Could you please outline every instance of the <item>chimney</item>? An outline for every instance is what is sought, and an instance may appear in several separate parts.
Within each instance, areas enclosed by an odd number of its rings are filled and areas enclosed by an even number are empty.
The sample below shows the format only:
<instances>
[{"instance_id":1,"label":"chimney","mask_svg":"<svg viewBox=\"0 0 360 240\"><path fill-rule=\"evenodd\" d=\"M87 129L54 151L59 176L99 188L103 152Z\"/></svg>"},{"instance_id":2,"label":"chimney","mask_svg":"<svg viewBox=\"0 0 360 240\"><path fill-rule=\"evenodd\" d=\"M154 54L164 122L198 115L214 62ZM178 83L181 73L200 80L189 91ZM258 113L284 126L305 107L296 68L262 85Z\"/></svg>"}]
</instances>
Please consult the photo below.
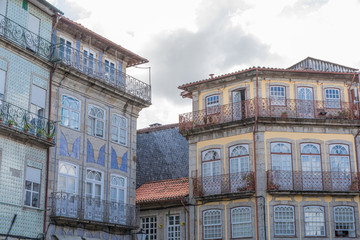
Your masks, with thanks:
<instances>
[{"instance_id":1,"label":"chimney","mask_svg":"<svg viewBox=\"0 0 360 240\"><path fill-rule=\"evenodd\" d=\"M214 75L215 74L210 74L208 75L212 78L210 79L213 79Z\"/></svg>"}]
</instances>

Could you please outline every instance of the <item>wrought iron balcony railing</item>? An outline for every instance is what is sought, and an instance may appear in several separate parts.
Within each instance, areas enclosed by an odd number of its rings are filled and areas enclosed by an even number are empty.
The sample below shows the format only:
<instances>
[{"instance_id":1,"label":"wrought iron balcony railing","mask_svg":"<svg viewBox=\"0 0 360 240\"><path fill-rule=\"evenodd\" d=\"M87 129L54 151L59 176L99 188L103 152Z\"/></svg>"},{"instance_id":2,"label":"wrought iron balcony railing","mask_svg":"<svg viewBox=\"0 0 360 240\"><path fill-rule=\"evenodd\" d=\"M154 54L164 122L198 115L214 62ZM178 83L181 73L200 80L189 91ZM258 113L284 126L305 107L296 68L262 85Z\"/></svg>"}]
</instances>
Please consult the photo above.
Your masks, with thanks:
<instances>
[{"instance_id":1,"label":"wrought iron balcony railing","mask_svg":"<svg viewBox=\"0 0 360 240\"><path fill-rule=\"evenodd\" d=\"M214 195L235 194L243 193L247 192L251 192L255 190L255 180L253 172L246 172L242 173L233 173L220 175L210 176L194 177L192 178L193 182L193 191L194 197L202 197Z\"/></svg>"},{"instance_id":2,"label":"wrought iron balcony railing","mask_svg":"<svg viewBox=\"0 0 360 240\"><path fill-rule=\"evenodd\" d=\"M249 99L241 102L224 105L220 105L198 111L182 114L179 117L179 131L188 130L221 123L228 123L254 117L258 110L258 117L271 117L305 119L359 119L359 112L352 103L333 101L302 100L294 99L285 100L280 102L269 99Z\"/></svg>"},{"instance_id":3,"label":"wrought iron balcony railing","mask_svg":"<svg viewBox=\"0 0 360 240\"><path fill-rule=\"evenodd\" d=\"M49 142L54 142L56 131L56 122L52 121L37 114L29 112L29 111L9 103L2 100L0 100L0 125L8 128L9 129L13 129L35 137L45 140Z\"/></svg>"},{"instance_id":4,"label":"wrought iron balcony railing","mask_svg":"<svg viewBox=\"0 0 360 240\"><path fill-rule=\"evenodd\" d=\"M127 93L131 95L135 96L149 103L151 102L151 86L133 77L128 75L123 72L116 69L113 65L107 64L95 58L91 55L86 54L68 46L61 44L54 47L53 46L52 61L58 61L79 71L89 76L107 84L109 86Z\"/></svg>"},{"instance_id":5,"label":"wrought iron balcony railing","mask_svg":"<svg viewBox=\"0 0 360 240\"><path fill-rule=\"evenodd\" d=\"M51 43L38 35L30 31L25 27L24 27L4 16L0 14L0 36L5 38L31 51L35 54L50 61L50 51ZM50 38L50 33L49 36Z\"/></svg>"},{"instance_id":6,"label":"wrought iron balcony railing","mask_svg":"<svg viewBox=\"0 0 360 240\"><path fill-rule=\"evenodd\" d=\"M288 171L274 170L270 171L267 171L267 191L284 191L307 192L357 192L360 190L359 179L360 181L359 174L352 172L325 172L319 171Z\"/></svg>"},{"instance_id":7,"label":"wrought iron balcony railing","mask_svg":"<svg viewBox=\"0 0 360 240\"><path fill-rule=\"evenodd\" d=\"M135 205L107 201L90 197L82 197L78 195L61 192L53 192L50 201L52 202L51 213L50 217L55 218L65 218L69 221L92 221L99 222L98 225L104 224L107 225L121 225L125 228L137 228L139 225L139 207Z\"/></svg>"}]
</instances>

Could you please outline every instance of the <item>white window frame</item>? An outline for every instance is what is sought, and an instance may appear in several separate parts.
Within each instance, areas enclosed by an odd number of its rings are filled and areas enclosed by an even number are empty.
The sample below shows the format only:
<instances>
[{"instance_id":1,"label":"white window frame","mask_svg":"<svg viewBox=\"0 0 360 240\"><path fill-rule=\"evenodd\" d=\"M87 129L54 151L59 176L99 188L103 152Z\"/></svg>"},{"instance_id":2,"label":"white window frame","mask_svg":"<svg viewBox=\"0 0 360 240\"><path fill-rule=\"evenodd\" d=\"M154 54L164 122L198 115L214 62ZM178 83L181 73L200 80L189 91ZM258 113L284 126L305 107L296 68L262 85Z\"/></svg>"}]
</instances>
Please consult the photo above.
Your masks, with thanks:
<instances>
[{"instance_id":1,"label":"white window frame","mask_svg":"<svg viewBox=\"0 0 360 240\"><path fill-rule=\"evenodd\" d=\"M148 216L146 217L141 217L141 229L146 233L147 237L146 239L149 240L156 240L157 238L157 217L155 216Z\"/></svg>"},{"instance_id":2,"label":"white window frame","mask_svg":"<svg viewBox=\"0 0 360 240\"><path fill-rule=\"evenodd\" d=\"M61 57L60 54L60 39L62 39L66 42L65 43L63 51L64 49L64 55L62 61L65 61L65 63L70 64L74 61L74 56L73 50L74 52L75 46L74 41L64 36L59 36L59 58ZM71 44L70 49L70 54L68 57L67 53L67 51L68 45L67 47L67 42L69 42Z\"/></svg>"},{"instance_id":3,"label":"white window frame","mask_svg":"<svg viewBox=\"0 0 360 240\"><path fill-rule=\"evenodd\" d=\"M340 163L341 165L341 162L344 163L343 161L345 157L347 157L347 161L346 163L347 167L344 169L340 169L341 171L339 172L349 172L351 171L350 156L349 146L344 144L332 144L328 147L330 148L329 154L331 167L331 171L334 172L339 171L339 165L335 166L334 164L335 164L334 158L338 161L340 157ZM345 148L347 152L347 154L337 154L333 153L333 149L338 146ZM339 164L339 162L337 161L335 162L338 164ZM335 169L336 168L338 169Z\"/></svg>"},{"instance_id":4,"label":"white window frame","mask_svg":"<svg viewBox=\"0 0 360 240\"><path fill-rule=\"evenodd\" d=\"M208 149L210 150L203 151L202 154L202 169L203 173L202 174L204 177L220 175L221 173L221 169L220 162L221 160L220 149ZM213 151L217 154L219 158L213 159L205 159L206 154ZM205 175L204 172L204 166L206 165L210 165L210 175ZM215 167L216 168L218 168L218 172L214 172Z\"/></svg>"},{"instance_id":5,"label":"white window frame","mask_svg":"<svg viewBox=\"0 0 360 240\"><path fill-rule=\"evenodd\" d=\"M104 71L105 79L106 79L114 83L116 79L116 70L117 66L116 62L108 58L105 58L104 61ZM115 65L114 66L114 72L112 76L111 74L111 64ZM106 67L106 62L109 62L109 66L107 67L109 67L108 71L106 70L107 66Z\"/></svg>"},{"instance_id":6,"label":"white window frame","mask_svg":"<svg viewBox=\"0 0 360 240\"><path fill-rule=\"evenodd\" d=\"M98 63L97 55L95 51L87 47L83 47L81 54L81 56L84 58L79 60L83 61L80 63L83 65L83 69L86 73L93 74L95 73L95 69L97 69L96 63L97 65ZM92 68L90 67L89 66L90 53L91 54L93 55L93 64ZM85 55L85 50L87 53L87 55ZM86 60L86 65L85 63Z\"/></svg>"},{"instance_id":7,"label":"white window frame","mask_svg":"<svg viewBox=\"0 0 360 240\"><path fill-rule=\"evenodd\" d=\"M180 220L180 215L171 215L167 217L167 240L180 240L181 238ZM171 223L172 220L173 224L169 224ZM177 224L177 220L178 218L178 222Z\"/></svg>"},{"instance_id":8,"label":"white window frame","mask_svg":"<svg viewBox=\"0 0 360 240\"><path fill-rule=\"evenodd\" d=\"M270 93L271 105L281 106L285 106L286 104L286 88L285 86L275 85L274 86L270 86ZM284 90L279 90L282 89Z\"/></svg>"},{"instance_id":9,"label":"white window frame","mask_svg":"<svg viewBox=\"0 0 360 240\"><path fill-rule=\"evenodd\" d=\"M231 209L231 228L232 238L239 238L252 237L252 218L251 207L238 207ZM234 215L236 210L239 210L240 212L237 213L240 215L245 213L240 210L244 210L248 211L249 217L249 219L242 221L241 220L237 221L234 220ZM234 227L238 225L241 229L245 229L250 230L246 233L247 232L243 232L243 234L240 233L240 235L235 235ZM239 217L240 219L244 219L244 217Z\"/></svg>"},{"instance_id":10,"label":"white window frame","mask_svg":"<svg viewBox=\"0 0 360 240\"><path fill-rule=\"evenodd\" d=\"M88 120L87 133L90 135L104 139L106 134L106 110L96 105L90 104L88 106ZM93 107L103 111L103 119L99 118L100 117L90 115L90 112ZM97 134L97 126L98 122L102 122L103 124L103 128L102 130L103 134L102 136ZM93 121L93 125L91 129L91 126L90 121Z\"/></svg>"},{"instance_id":11,"label":"white window frame","mask_svg":"<svg viewBox=\"0 0 360 240\"><path fill-rule=\"evenodd\" d=\"M118 114L112 114L111 125L111 141L122 145L127 146L128 134L128 119L125 117ZM124 120L125 122L125 127L121 126L121 119L119 125L115 125L114 122L114 117L120 118ZM116 137L118 139L114 140L113 137L113 132L114 128L118 129L115 131L117 132ZM125 132L123 137L125 138L124 142L121 142L121 132L123 131Z\"/></svg>"},{"instance_id":12,"label":"white window frame","mask_svg":"<svg viewBox=\"0 0 360 240\"><path fill-rule=\"evenodd\" d=\"M68 184L68 179L70 178L74 178L75 180L75 192L71 193L71 192L64 191L67 193L72 194L77 194L78 192L78 185L79 173L79 169L78 165L71 163L63 161L59 161L58 172L58 186L57 188L59 192L60 190L60 176L62 176L66 178L66 187ZM68 165L72 167L75 167L75 176L69 174L63 173L60 172L60 168L62 164L64 164Z\"/></svg>"},{"instance_id":13,"label":"white window frame","mask_svg":"<svg viewBox=\"0 0 360 240\"><path fill-rule=\"evenodd\" d=\"M203 235L203 239L222 239L222 212L221 210L217 210L211 209L213 210L207 210L203 212L203 229L204 233ZM219 221L216 220L218 219L214 219L214 215L212 217L211 215L207 216L205 215L213 213L219 214L219 216L215 216L217 218L219 218ZM208 222L214 222L212 223L206 223ZM206 219L206 218L210 218L211 219ZM213 234L209 233L212 232Z\"/></svg>"},{"instance_id":14,"label":"white window frame","mask_svg":"<svg viewBox=\"0 0 360 240\"><path fill-rule=\"evenodd\" d=\"M271 152L272 166L272 170L293 171L292 170L292 148L291 143L285 142L272 142L271 145ZM291 152L278 152L274 150L275 147L280 144L284 144L282 145L287 146L290 151ZM286 166L282 164L288 160L280 156L286 156L290 158L290 169L283 169L284 167L286 168ZM278 169L279 168L280 168L282 169Z\"/></svg>"},{"instance_id":15,"label":"white window frame","mask_svg":"<svg viewBox=\"0 0 360 240\"><path fill-rule=\"evenodd\" d=\"M97 169L92 168L88 168L86 169L85 186L85 196L87 197L91 197L92 199L96 199L95 190L95 186L96 184L100 184L101 186L101 195L99 200L103 200L104 190L104 172ZM101 174L101 181L99 181L92 179L88 179L87 174L88 176L88 171L91 171L96 172ZM86 192L87 183L91 183L92 185L92 191L91 196L86 196L89 194L87 193Z\"/></svg>"},{"instance_id":16,"label":"white window frame","mask_svg":"<svg viewBox=\"0 0 360 240\"><path fill-rule=\"evenodd\" d=\"M354 236L345 236L348 237L356 237L356 225L354 212L354 208L350 206L336 206L338 207L334 207L334 228L335 232L344 230L344 228L342 228L338 225L345 226L347 226L352 224L352 229L348 229L349 231L347 232L352 232L352 235ZM352 222L350 219L349 221L343 220L339 220L340 216L337 216L337 210L342 208L350 210L351 208L351 212ZM348 217L350 217L350 215L345 215ZM344 216L341 217L344 219Z\"/></svg>"},{"instance_id":17,"label":"white window frame","mask_svg":"<svg viewBox=\"0 0 360 240\"><path fill-rule=\"evenodd\" d=\"M305 206L304 209L304 214L305 232L305 236L315 237L320 236L326 236L325 217L325 212L324 207L320 206ZM318 215L320 212L316 210L321 209L322 216Z\"/></svg>"},{"instance_id":18,"label":"white window frame","mask_svg":"<svg viewBox=\"0 0 360 240\"><path fill-rule=\"evenodd\" d=\"M31 91L30 108L30 112L34 113L38 116L36 117L45 117L45 111L47 103L47 89L41 87L33 83L32 83L31 87ZM38 105L37 103L33 102L33 98L35 98L33 89L34 90L34 89L39 88L37 89L42 90L45 92L44 99L44 105L42 106Z\"/></svg>"},{"instance_id":19,"label":"white window frame","mask_svg":"<svg viewBox=\"0 0 360 240\"><path fill-rule=\"evenodd\" d=\"M115 174L111 174L110 177L110 201L112 202L126 204L127 190L127 178L123 176ZM113 185L112 182L112 177L121 178L124 180L124 186L122 187L118 185ZM122 202L119 201L118 196L119 191L120 191L123 190L124 192L124 201ZM111 198L111 193L112 189L115 189L116 191L116 199L114 202Z\"/></svg>"},{"instance_id":20,"label":"white window frame","mask_svg":"<svg viewBox=\"0 0 360 240\"><path fill-rule=\"evenodd\" d=\"M329 108L340 108L341 104L341 93L340 89L334 88L325 88L324 97L325 97L326 107ZM336 95L338 95L338 98L335 98ZM338 93L334 93L335 91ZM333 94L332 92L330 91L333 91Z\"/></svg>"},{"instance_id":21,"label":"white window frame","mask_svg":"<svg viewBox=\"0 0 360 240\"><path fill-rule=\"evenodd\" d=\"M0 69L0 100L5 100L6 87L7 71L3 69ZM1 101L0 103L1 105Z\"/></svg>"},{"instance_id":22,"label":"white window frame","mask_svg":"<svg viewBox=\"0 0 360 240\"><path fill-rule=\"evenodd\" d=\"M62 94L61 101L61 125L75 130L80 131L81 127L81 104L82 104L80 100L72 96L66 94ZM63 101L64 96L65 98L71 99L78 102L79 106L79 109L75 109L70 107L64 106ZM70 119L68 120L69 124L67 125L66 126L63 122L63 113L64 113L63 109L65 109L69 112L69 116L66 118ZM71 122L74 122L74 118L72 117L74 113L76 113L80 116L79 117L78 125L74 127L71 127Z\"/></svg>"},{"instance_id":23,"label":"white window frame","mask_svg":"<svg viewBox=\"0 0 360 240\"><path fill-rule=\"evenodd\" d=\"M215 94L205 97L205 102L206 114L209 115L219 113L220 109L219 110L220 102L220 94ZM215 99L213 98L217 98L217 101L215 101ZM214 99L214 100L210 100L213 99Z\"/></svg>"},{"instance_id":24,"label":"white window frame","mask_svg":"<svg viewBox=\"0 0 360 240\"><path fill-rule=\"evenodd\" d=\"M295 236L296 232L295 231L295 211L293 206L285 205L277 205L279 206L274 206L274 235L277 236ZM283 213L283 214L287 212L284 211L280 212L277 213L277 210L284 209L286 208L288 209L292 209L292 212L288 211L288 213L292 214L292 219L284 217L285 219L281 219L277 217L278 214ZM293 229L289 229L293 232L287 233L283 231L289 231L289 230L285 230L289 228L289 227ZM284 228L280 229L279 230L279 226L280 225Z\"/></svg>"},{"instance_id":25,"label":"white window frame","mask_svg":"<svg viewBox=\"0 0 360 240\"><path fill-rule=\"evenodd\" d=\"M42 170L40 169L28 166L26 166L25 171L26 172L24 190L24 206L30 207L33 208L40 208L41 188ZM38 196L37 204L34 205L33 200L34 194L37 194ZM39 173L39 176L34 176L34 173L30 174L29 172L31 171L35 171ZM30 198L30 205L26 204L27 200L27 196L31 197ZM34 185L37 184L38 184L38 191L34 190ZM27 184L30 183L30 189L27 189ZM29 192L30 196L28 194Z\"/></svg>"},{"instance_id":26,"label":"white window frame","mask_svg":"<svg viewBox=\"0 0 360 240\"><path fill-rule=\"evenodd\" d=\"M246 144L238 144L240 145L231 146L229 150L230 154L229 159L230 157L230 173L247 172L249 172L250 168L249 167L249 159L250 161L249 152L249 146ZM240 155L234 155L233 153L236 148L245 148L246 150L246 154ZM237 162L239 171L235 171L232 167L234 161L236 164Z\"/></svg>"}]
</instances>

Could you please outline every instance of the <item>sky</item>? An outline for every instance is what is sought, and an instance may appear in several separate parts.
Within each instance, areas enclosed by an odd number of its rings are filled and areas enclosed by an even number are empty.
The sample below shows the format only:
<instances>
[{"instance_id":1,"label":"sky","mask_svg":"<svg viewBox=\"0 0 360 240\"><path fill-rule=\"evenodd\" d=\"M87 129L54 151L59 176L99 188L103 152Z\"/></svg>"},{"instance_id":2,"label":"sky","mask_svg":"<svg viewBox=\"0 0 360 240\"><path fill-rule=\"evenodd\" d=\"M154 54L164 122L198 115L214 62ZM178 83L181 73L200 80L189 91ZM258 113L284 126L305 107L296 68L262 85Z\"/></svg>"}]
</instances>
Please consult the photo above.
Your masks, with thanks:
<instances>
[{"instance_id":1,"label":"sky","mask_svg":"<svg viewBox=\"0 0 360 240\"><path fill-rule=\"evenodd\" d=\"M152 92L152 105L140 112L137 129L145 128L154 123L166 124L177 123L179 114L192 111L191 99L182 99L178 86L187 83L209 78L209 74L221 75L254 66L287 68L309 56L351 67L360 68L360 0L201 0L132 0L128 1L118 0L48 0L64 12L65 16L117 43L129 50L149 60L149 63L126 69L128 74L146 83L151 82Z\"/></svg>"}]
</instances>

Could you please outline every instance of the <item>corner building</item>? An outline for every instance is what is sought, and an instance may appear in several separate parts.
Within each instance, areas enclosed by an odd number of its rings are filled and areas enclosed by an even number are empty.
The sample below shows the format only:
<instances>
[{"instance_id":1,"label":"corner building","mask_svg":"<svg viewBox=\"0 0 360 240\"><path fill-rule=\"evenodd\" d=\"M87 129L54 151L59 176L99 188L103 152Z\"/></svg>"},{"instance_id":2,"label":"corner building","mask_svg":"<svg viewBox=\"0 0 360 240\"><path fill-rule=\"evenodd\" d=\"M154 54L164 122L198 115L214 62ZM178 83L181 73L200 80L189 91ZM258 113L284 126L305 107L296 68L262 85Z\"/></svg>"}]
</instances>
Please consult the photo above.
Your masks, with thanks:
<instances>
[{"instance_id":1,"label":"corner building","mask_svg":"<svg viewBox=\"0 0 360 240\"><path fill-rule=\"evenodd\" d=\"M97 34L77 23L62 16L55 24L55 30L52 40L52 61L54 68L52 75L52 89L51 93L52 107L51 117L58 122L58 132L56 140L56 147L51 151L50 158L48 211L48 224L47 239L131 239L133 231L139 227L139 209L135 204L136 172L136 127L138 115L141 109L147 107L151 104L150 85L126 74L127 67L135 66L149 61Z\"/></svg>"},{"instance_id":2,"label":"corner building","mask_svg":"<svg viewBox=\"0 0 360 240\"><path fill-rule=\"evenodd\" d=\"M358 88L359 76L357 70L337 64L309 57L287 69L251 68L236 72L182 85L182 96L193 99L193 112L180 114L179 125L180 132L189 140L189 150L190 198L194 206L190 209L191 217L191 239L314 239L334 239L359 238L359 190L358 157L359 115Z\"/></svg>"},{"instance_id":3,"label":"corner building","mask_svg":"<svg viewBox=\"0 0 360 240\"><path fill-rule=\"evenodd\" d=\"M53 138L56 134L56 125L54 121L49 120L50 106L49 100L50 92L50 73L51 69L50 54L50 43L53 19L56 14L62 14L59 10L45 1L0 0L0 239L5 239L5 235L9 239L41 239L46 228L45 222L47 176L49 148L55 145Z\"/></svg>"}]
</instances>

